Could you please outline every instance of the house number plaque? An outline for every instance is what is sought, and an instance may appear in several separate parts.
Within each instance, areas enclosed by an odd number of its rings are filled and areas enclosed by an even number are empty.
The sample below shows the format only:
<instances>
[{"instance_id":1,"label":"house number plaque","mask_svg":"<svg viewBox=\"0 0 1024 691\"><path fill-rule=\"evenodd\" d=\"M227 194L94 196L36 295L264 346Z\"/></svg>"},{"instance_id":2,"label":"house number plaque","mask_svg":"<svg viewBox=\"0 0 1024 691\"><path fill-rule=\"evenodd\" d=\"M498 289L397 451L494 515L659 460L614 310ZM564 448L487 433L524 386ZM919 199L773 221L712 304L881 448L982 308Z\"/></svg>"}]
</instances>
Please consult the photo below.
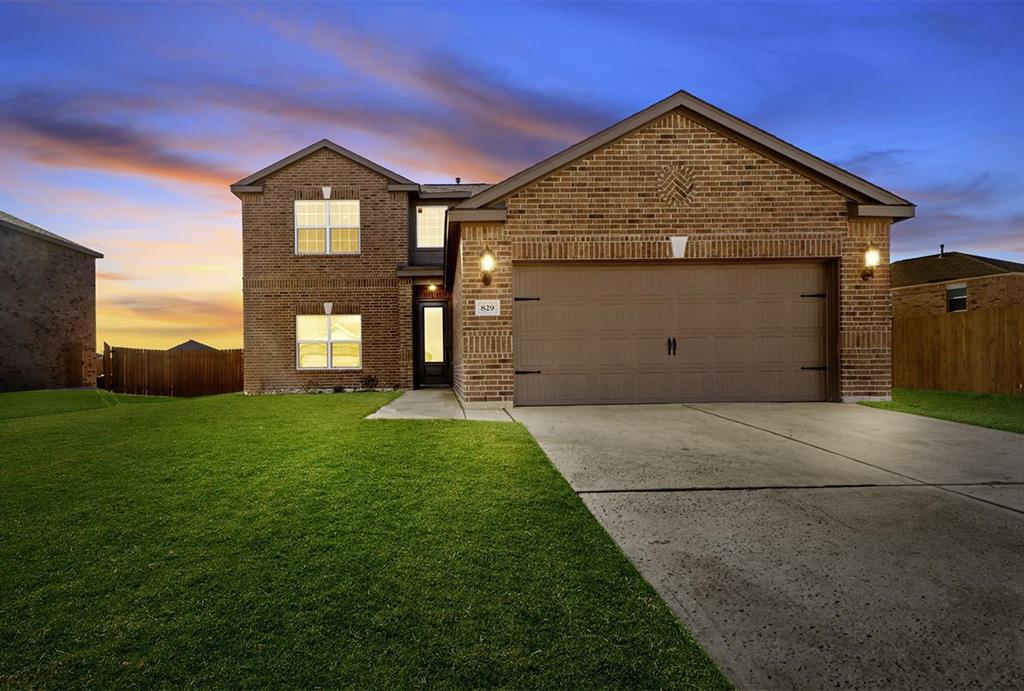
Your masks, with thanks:
<instances>
[{"instance_id":1,"label":"house number plaque","mask_svg":"<svg viewBox=\"0 0 1024 691\"><path fill-rule=\"evenodd\" d=\"M501 313L501 309L500 300L496 299L490 299L486 300L475 300L475 316L499 316Z\"/></svg>"}]
</instances>

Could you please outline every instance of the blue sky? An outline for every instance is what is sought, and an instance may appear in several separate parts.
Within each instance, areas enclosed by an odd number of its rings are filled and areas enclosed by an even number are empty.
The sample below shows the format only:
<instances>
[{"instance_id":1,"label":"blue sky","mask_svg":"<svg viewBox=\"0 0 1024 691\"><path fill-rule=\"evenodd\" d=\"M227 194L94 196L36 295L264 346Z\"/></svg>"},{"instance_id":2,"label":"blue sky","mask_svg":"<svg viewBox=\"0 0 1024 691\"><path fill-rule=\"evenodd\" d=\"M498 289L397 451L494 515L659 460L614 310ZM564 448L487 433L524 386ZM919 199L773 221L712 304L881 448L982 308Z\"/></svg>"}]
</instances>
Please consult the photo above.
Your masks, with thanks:
<instances>
[{"instance_id":1,"label":"blue sky","mask_svg":"<svg viewBox=\"0 0 1024 691\"><path fill-rule=\"evenodd\" d=\"M418 181L496 181L681 88L919 204L918 218L893 226L894 259L935 252L939 246L1024 262L1024 4L1008 3L272 3L0 4L5 40L0 46L0 208L105 252L98 269L99 338L116 344L161 347L192 337L223 347L241 344L239 204L226 187L237 179L325 136Z\"/></svg>"}]
</instances>

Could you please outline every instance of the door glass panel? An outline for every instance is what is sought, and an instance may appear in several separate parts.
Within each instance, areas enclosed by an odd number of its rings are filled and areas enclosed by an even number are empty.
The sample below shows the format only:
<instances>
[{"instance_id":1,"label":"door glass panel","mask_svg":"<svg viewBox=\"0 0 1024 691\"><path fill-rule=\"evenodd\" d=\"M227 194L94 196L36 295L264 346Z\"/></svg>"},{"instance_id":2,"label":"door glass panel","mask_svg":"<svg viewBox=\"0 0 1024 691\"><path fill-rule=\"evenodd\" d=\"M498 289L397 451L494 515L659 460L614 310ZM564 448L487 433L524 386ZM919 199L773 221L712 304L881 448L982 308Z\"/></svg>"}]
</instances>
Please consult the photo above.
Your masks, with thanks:
<instances>
[{"instance_id":1,"label":"door glass panel","mask_svg":"<svg viewBox=\"0 0 1024 691\"><path fill-rule=\"evenodd\" d=\"M424 363L444 363L443 307L423 307L423 325Z\"/></svg>"}]
</instances>

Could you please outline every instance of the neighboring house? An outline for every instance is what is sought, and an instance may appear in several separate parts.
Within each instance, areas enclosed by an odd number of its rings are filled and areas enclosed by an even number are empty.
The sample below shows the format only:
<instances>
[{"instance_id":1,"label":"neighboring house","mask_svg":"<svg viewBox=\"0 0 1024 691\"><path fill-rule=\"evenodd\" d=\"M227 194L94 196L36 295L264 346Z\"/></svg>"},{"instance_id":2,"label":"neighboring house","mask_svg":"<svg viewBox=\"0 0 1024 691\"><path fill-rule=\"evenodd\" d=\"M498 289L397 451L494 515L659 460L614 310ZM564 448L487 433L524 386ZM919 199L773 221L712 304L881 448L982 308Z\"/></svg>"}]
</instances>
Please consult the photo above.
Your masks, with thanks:
<instances>
[{"instance_id":1,"label":"neighboring house","mask_svg":"<svg viewBox=\"0 0 1024 691\"><path fill-rule=\"evenodd\" d=\"M192 339L186 341L168 349L168 352L202 351L215 351L217 349Z\"/></svg>"},{"instance_id":2,"label":"neighboring house","mask_svg":"<svg viewBox=\"0 0 1024 691\"><path fill-rule=\"evenodd\" d=\"M245 389L254 392L360 387L370 376L383 386L451 385L466 406L694 401L839 400L889 397L891 390L889 224L915 215L913 204L681 91L670 97L495 185L433 185L417 183L324 139L232 185L242 202Z\"/></svg>"},{"instance_id":3,"label":"neighboring house","mask_svg":"<svg viewBox=\"0 0 1024 691\"><path fill-rule=\"evenodd\" d=\"M941 248L939 254L898 261L892 264L893 306L893 318L900 318L1024 304L1024 264L1004 260L957 252L946 252Z\"/></svg>"},{"instance_id":4,"label":"neighboring house","mask_svg":"<svg viewBox=\"0 0 1024 691\"><path fill-rule=\"evenodd\" d=\"M95 313L95 261L101 254L4 212L0 212L0 391L87 386L95 385L96 318Z\"/></svg>"}]
</instances>

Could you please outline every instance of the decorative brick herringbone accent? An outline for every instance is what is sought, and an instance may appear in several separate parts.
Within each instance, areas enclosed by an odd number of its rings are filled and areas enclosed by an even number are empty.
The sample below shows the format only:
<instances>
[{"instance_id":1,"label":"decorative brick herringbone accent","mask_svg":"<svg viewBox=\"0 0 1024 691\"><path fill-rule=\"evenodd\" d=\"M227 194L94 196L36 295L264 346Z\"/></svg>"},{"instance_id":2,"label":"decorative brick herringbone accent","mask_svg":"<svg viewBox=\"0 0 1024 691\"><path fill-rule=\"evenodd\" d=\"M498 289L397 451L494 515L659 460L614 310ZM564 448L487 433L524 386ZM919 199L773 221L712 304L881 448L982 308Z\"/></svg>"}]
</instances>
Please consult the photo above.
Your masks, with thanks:
<instances>
[{"instance_id":1,"label":"decorative brick herringbone accent","mask_svg":"<svg viewBox=\"0 0 1024 691\"><path fill-rule=\"evenodd\" d=\"M683 206L689 204L693 197L696 183L694 170L690 166L678 163L674 163L664 166L661 170L659 176L659 190L662 201L671 206Z\"/></svg>"}]
</instances>

